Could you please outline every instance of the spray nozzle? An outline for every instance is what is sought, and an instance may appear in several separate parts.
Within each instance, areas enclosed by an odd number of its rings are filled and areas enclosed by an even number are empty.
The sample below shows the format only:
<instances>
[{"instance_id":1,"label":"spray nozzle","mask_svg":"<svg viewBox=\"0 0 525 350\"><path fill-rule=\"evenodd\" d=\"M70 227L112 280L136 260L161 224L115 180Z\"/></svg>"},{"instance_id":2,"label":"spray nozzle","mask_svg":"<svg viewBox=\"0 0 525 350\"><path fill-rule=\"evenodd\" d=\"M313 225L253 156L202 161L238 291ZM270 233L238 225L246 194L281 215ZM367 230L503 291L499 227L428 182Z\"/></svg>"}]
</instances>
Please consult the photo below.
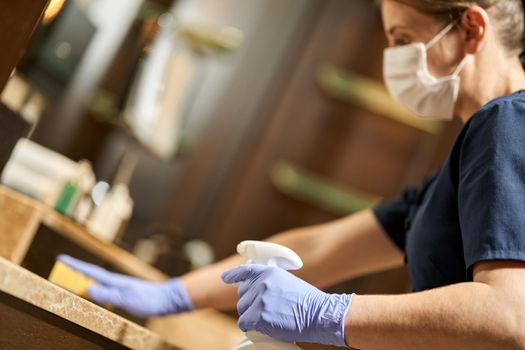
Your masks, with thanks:
<instances>
[{"instance_id":1,"label":"spray nozzle","mask_svg":"<svg viewBox=\"0 0 525 350\"><path fill-rule=\"evenodd\" d=\"M287 247L275 243L256 241L244 241L237 245L237 252L241 255L249 259L251 263L274 266L287 270L299 270L303 265L302 261L296 253Z\"/></svg>"}]
</instances>

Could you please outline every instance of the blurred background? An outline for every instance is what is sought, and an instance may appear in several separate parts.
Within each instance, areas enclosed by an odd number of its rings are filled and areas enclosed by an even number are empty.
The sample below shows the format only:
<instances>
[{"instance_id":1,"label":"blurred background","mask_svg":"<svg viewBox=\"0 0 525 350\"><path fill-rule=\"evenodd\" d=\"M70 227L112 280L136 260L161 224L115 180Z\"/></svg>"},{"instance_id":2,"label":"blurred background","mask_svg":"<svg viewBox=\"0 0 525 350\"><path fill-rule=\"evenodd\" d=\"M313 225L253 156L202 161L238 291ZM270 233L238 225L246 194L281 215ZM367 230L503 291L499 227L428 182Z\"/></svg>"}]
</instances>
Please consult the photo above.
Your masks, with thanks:
<instances>
[{"instance_id":1,"label":"blurred background","mask_svg":"<svg viewBox=\"0 0 525 350\"><path fill-rule=\"evenodd\" d=\"M118 183L129 192L128 211L118 232L109 239L167 274L177 275L235 253L236 244L245 239L261 239L287 229L329 221L392 197L439 167L461 125L423 122L410 115L389 98L382 83L382 50L386 46L379 13L371 0L54 0L3 94L3 102L24 116L31 129L29 139L76 162L85 160L91 165L96 180L88 190L96 207L96 192L107 192ZM363 293L401 292L410 289L403 269L357 279L333 289ZM24 263L38 271L38 261Z\"/></svg>"}]
</instances>

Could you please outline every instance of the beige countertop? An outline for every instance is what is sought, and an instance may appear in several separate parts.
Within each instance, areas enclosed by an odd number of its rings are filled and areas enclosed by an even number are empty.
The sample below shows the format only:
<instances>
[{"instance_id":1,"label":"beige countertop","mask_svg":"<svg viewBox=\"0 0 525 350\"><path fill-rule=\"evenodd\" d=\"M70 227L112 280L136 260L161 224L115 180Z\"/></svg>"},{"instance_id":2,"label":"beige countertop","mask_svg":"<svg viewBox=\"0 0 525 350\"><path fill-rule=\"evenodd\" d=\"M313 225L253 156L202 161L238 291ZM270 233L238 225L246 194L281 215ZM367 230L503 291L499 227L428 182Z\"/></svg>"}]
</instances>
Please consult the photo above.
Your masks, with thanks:
<instances>
[{"instance_id":1,"label":"beige countertop","mask_svg":"<svg viewBox=\"0 0 525 350\"><path fill-rule=\"evenodd\" d=\"M178 348L166 342L156 334L138 325L77 296L18 266L0 257L0 291L38 307L100 335L132 349L173 350Z\"/></svg>"}]
</instances>

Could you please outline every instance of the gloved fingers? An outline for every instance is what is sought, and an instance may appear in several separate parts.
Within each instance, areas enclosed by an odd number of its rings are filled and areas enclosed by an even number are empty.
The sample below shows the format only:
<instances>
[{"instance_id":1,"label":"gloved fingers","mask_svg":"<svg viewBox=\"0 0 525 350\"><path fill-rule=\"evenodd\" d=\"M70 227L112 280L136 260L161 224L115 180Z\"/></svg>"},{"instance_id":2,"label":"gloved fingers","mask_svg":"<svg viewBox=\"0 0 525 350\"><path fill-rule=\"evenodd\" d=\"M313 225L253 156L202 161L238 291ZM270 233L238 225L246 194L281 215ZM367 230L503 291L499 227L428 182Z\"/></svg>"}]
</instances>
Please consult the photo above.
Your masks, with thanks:
<instances>
[{"instance_id":1,"label":"gloved fingers","mask_svg":"<svg viewBox=\"0 0 525 350\"><path fill-rule=\"evenodd\" d=\"M122 308L124 299L120 290L108 287L102 286L93 285L88 288L88 294L90 299L98 303L103 304L108 304L117 307Z\"/></svg>"},{"instance_id":2,"label":"gloved fingers","mask_svg":"<svg viewBox=\"0 0 525 350\"><path fill-rule=\"evenodd\" d=\"M260 314L261 306L257 300L256 302L251 304L245 312L241 314L238 321L238 325L240 329L244 332L251 331L253 330L258 331L257 326L260 320Z\"/></svg>"},{"instance_id":3,"label":"gloved fingers","mask_svg":"<svg viewBox=\"0 0 525 350\"><path fill-rule=\"evenodd\" d=\"M261 282L265 281L264 280L260 278L254 279L256 278L252 278L238 284L238 291L239 297L241 297L248 293L255 293L259 295L263 292L265 291L267 284Z\"/></svg>"},{"instance_id":4,"label":"gloved fingers","mask_svg":"<svg viewBox=\"0 0 525 350\"><path fill-rule=\"evenodd\" d=\"M245 293L240 293L240 297L237 305L237 309L239 316L243 315L250 306L254 304L254 303L264 290L264 286L259 284L247 289ZM241 289L248 285L248 283L243 283L240 288Z\"/></svg>"},{"instance_id":5,"label":"gloved fingers","mask_svg":"<svg viewBox=\"0 0 525 350\"><path fill-rule=\"evenodd\" d=\"M243 282L255 278L267 269L269 268L268 266L255 264L245 264L247 265L242 265L225 272L221 276L224 282L228 284L233 284Z\"/></svg>"},{"instance_id":6,"label":"gloved fingers","mask_svg":"<svg viewBox=\"0 0 525 350\"><path fill-rule=\"evenodd\" d=\"M238 294L240 298L253 288L253 283L250 283L250 281L245 281L247 282L242 282L238 284Z\"/></svg>"},{"instance_id":7,"label":"gloved fingers","mask_svg":"<svg viewBox=\"0 0 525 350\"><path fill-rule=\"evenodd\" d=\"M57 259L59 261L79 272L91 278L97 282L104 285L111 286L122 287L130 283L130 278L126 276L113 273L106 270L98 266L79 260L67 255L59 255Z\"/></svg>"}]
</instances>

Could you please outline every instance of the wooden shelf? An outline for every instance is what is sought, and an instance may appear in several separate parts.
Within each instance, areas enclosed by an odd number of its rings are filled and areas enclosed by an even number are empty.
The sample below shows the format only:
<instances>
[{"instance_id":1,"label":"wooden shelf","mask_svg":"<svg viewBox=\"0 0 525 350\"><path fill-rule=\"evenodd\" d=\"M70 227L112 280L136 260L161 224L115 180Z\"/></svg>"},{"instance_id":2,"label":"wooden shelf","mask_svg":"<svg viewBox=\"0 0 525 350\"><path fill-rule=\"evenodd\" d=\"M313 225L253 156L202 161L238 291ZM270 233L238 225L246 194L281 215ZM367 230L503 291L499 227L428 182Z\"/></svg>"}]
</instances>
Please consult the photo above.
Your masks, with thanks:
<instances>
[{"instance_id":1,"label":"wooden shelf","mask_svg":"<svg viewBox=\"0 0 525 350\"><path fill-rule=\"evenodd\" d=\"M134 255L115 245L101 240L91 234L82 226L55 211L50 207L3 186L0 186L0 205L4 218L0 223L0 250L0 255L18 264L22 262L24 256L40 225L44 225L60 235L80 246L92 254L107 262L122 272L141 278L153 281L162 281L168 279L168 276L157 269L139 259Z\"/></svg>"},{"instance_id":2,"label":"wooden shelf","mask_svg":"<svg viewBox=\"0 0 525 350\"><path fill-rule=\"evenodd\" d=\"M169 279L167 275L155 268L139 259L134 255L122 249L115 245L103 241L92 235L83 227L49 208L46 208L42 217L42 224L77 244L93 254L99 257L124 273L148 280L160 282Z\"/></svg>"},{"instance_id":3,"label":"wooden shelf","mask_svg":"<svg viewBox=\"0 0 525 350\"><path fill-rule=\"evenodd\" d=\"M282 162L274 165L271 176L273 185L283 193L291 197L311 204L317 207L339 215L344 215L375 206L382 199L378 196L364 193L355 189L349 188L336 183L330 180L308 172L287 162Z\"/></svg>"}]
</instances>

